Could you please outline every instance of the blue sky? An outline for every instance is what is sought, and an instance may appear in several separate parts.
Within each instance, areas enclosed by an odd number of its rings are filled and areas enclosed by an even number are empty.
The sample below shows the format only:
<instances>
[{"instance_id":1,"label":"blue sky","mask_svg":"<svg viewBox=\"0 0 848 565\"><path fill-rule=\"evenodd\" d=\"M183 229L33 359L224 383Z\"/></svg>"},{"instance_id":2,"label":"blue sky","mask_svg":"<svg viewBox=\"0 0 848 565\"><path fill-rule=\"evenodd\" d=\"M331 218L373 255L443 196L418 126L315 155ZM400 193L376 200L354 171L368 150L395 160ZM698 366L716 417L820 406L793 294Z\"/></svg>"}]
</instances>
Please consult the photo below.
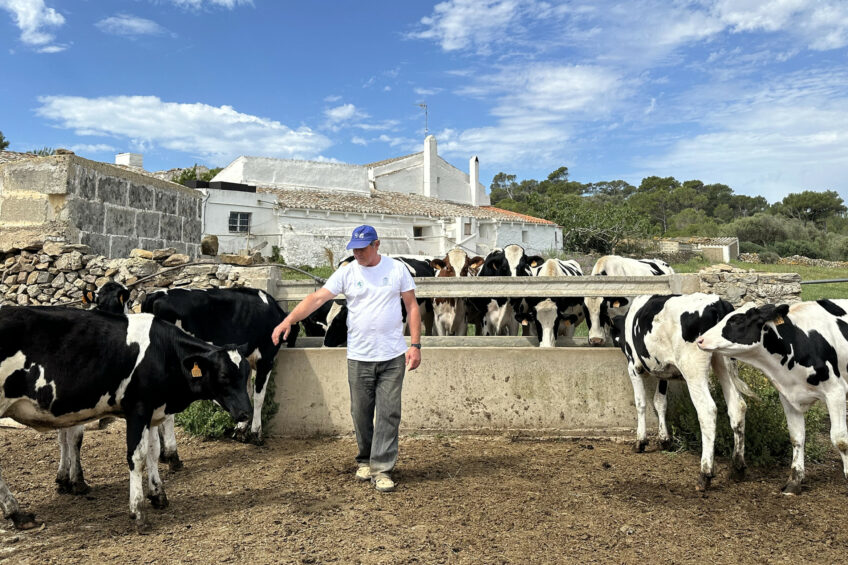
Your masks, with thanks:
<instances>
[{"instance_id":1,"label":"blue sky","mask_svg":"<svg viewBox=\"0 0 848 565\"><path fill-rule=\"evenodd\" d=\"M729 184L738 194L763 195L771 202L798 190L836 190L848 201L848 3L841 0L584 1L490 0L406 1L156 0L0 0L0 129L17 152L44 146L71 148L86 158L111 162L117 152L142 152L148 171L197 164L222 167L240 154L366 163L422 150L425 101L429 108L429 131L437 136L440 155L464 171L472 154L480 156L481 182L487 185L498 171L539 179L564 164L578 182L622 179L637 185L644 176L656 175Z\"/></svg>"}]
</instances>

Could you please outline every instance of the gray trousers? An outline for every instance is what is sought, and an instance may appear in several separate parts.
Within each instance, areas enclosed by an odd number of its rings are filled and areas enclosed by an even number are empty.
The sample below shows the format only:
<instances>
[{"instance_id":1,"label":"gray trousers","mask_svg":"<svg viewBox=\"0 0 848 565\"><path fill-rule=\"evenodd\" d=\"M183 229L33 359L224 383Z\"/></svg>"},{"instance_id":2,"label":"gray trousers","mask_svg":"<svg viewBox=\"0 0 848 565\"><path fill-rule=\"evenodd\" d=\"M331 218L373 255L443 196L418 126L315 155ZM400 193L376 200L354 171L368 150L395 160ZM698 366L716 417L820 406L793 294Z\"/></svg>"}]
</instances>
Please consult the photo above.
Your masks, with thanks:
<instances>
[{"instance_id":1,"label":"gray trousers","mask_svg":"<svg viewBox=\"0 0 848 565\"><path fill-rule=\"evenodd\" d=\"M405 372L405 354L390 360L381 362L367 362L348 359L348 376L351 399L351 411L358 447L357 464L370 466L372 475L389 472L394 468L398 454L398 436L401 413L401 396L403 380Z\"/></svg>"}]
</instances>

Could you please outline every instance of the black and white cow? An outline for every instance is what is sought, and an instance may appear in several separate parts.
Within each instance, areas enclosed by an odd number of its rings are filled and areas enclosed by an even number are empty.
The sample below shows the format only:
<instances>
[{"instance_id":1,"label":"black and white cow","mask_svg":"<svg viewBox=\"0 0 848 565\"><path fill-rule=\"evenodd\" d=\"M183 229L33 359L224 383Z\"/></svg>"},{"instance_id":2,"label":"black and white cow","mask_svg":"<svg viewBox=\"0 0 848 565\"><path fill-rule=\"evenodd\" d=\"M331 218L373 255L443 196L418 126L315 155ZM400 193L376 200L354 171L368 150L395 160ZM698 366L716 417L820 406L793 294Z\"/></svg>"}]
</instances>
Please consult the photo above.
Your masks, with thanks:
<instances>
[{"instance_id":1,"label":"black and white cow","mask_svg":"<svg viewBox=\"0 0 848 565\"><path fill-rule=\"evenodd\" d=\"M592 346L600 346L609 342L609 333L612 317L626 315L629 299L622 297L586 297L584 301L584 313L589 331L588 343ZM613 255L600 257L593 267L591 276L643 276L666 275L674 274L674 270L665 262L658 259L634 259Z\"/></svg>"},{"instance_id":2,"label":"black and white cow","mask_svg":"<svg viewBox=\"0 0 848 565\"><path fill-rule=\"evenodd\" d=\"M527 307L525 312L516 313L516 318L519 323L534 330L534 335L539 337L540 347L554 347L558 335L573 337L576 326L583 321L583 298L569 298L569 297L549 299L535 297L524 299ZM547 260L540 266L531 268L532 276L553 277L582 276L582 270L579 264L573 260L562 260L553 258Z\"/></svg>"},{"instance_id":3,"label":"black and white cow","mask_svg":"<svg viewBox=\"0 0 848 565\"><path fill-rule=\"evenodd\" d=\"M123 285L113 281L109 281L99 288L96 293L88 289L83 295L82 300L83 303L91 306L91 309L118 314L130 314L130 291Z\"/></svg>"},{"instance_id":4,"label":"black and white cow","mask_svg":"<svg viewBox=\"0 0 848 565\"><path fill-rule=\"evenodd\" d=\"M521 308L522 299L492 298L470 298L469 303L483 318L483 335L518 335L518 322L515 317L515 313ZM541 265L545 260L539 256L528 256L523 248L516 244L510 244L501 249L495 249L486 256L477 276L502 276L509 277L532 276L532 268Z\"/></svg>"},{"instance_id":5,"label":"black and white cow","mask_svg":"<svg viewBox=\"0 0 848 565\"><path fill-rule=\"evenodd\" d=\"M697 294L659 296L645 295L635 297L626 317L618 316L613 321L612 336L615 344L621 348L628 360L628 374L632 383L637 414L637 451L642 451L647 444L645 417L645 393L643 377L650 375L662 380L683 376L698 416L702 439L702 451L698 490L707 490L714 473L714 446L717 408L709 392L709 374L711 366L719 381L726 401L730 423L734 434L734 446L731 475L736 481L745 477L744 436L746 404L740 393L752 394L745 383L738 378L735 364L729 358L701 350L696 343L697 339L734 309L732 305L715 295ZM660 423L659 440L666 443L669 438L665 423L665 395L657 393L654 398Z\"/></svg>"},{"instance_id":6,"label":"black and white cow","mask_svg":"<svg viewBox=\"0 0 848 565\"><path fill-rule=\"evenodd\" d=\"M249 288L207 289L175 289L159 291L147 295L141 305L142 312L150 313L161 319L172 323L195 337L216 345L231 343L244 343L250 349L247 358L252 370L254 408L251 422L238 423L236 430L236 438L242 441L259 444L262 440L261 411L267 389L268 378L280 345L274 345L271 339L273 328L281 322L287 314L272 297L262 290ZM163 442L162 460L168 462L173 470L182 467L177 450L173 417L168 417L160 427ZM299 327L290 333L287 343L291 348L296 340Z\"/></svg>"},{"instance_id":7,"label":"black and white cow","mask_svg":"<svg viewBox=\"0 0 848 565\"><path fill-rule=\"evenodd\" d=\"M468 318L467 313L466 300L462 298L437 298L433 300L434 318L434 325L438 336L465 336L467 332ZM447 253L444 259L434 259L429 263L436 271L435 277L465 277L472 276L483 264L483 258L478 256L470 258L464 249L454 248Z\"/></svg>"},{"instance_id":8,"label":"black and white cow","mask_svg":"<svg viewBox=\"0 0 848 565\"><path fill-rule=\"evenodd\" d=\"M793 454L789 478L782 491L786 494L800 494L805 472L805 413L817 399L827 406L831 424L830 438L842 458L844 476L848 479L848 428L846 424L846 403L848 362L848 300L820 300L779 306L769 304L758 307L750 303L729 314L711 329L698 338L696 343L703 351L730 356L760 369L777 389L786 417Z\"/></svg>"},{"instance_id":9,"label":"black and white cow","mask_svg":"<svg viewBox=\"0 0 848 565\"><path fill-rule=\"evenodd\" d=\"M129 509L140 530L147 526L142 475L146 465L148 474L148 497L155 508L167 507L167 499L157 468L158 436L150 430L170 414L182 411L192 402L199 399L216 400L237 422L248 421L251 408L246 390L249 374L246 346L212 346L151 315L121 315L56 307L2 307L0 315L0 417L9 417L40 431L72 427L110 415L123 416L127 422L127 460L130 472ZM5 517L11 518L18 529L29 529L39 524L33 515L22 512L6 484L0 478L0 501ZM69 469L69 482L84 484L81 466Z\"/></svg>"}]
</instances>

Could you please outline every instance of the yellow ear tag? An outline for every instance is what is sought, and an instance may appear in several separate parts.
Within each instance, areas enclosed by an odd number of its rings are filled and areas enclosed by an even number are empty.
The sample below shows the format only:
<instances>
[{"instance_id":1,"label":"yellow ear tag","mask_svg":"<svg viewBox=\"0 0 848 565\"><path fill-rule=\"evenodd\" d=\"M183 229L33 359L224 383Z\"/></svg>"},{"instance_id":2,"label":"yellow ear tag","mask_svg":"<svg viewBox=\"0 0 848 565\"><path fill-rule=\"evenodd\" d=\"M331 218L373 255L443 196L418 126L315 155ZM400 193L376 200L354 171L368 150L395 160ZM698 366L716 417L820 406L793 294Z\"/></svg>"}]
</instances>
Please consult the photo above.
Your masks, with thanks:
<instances>
[{"instance_id":1,"label":"yellow ear tag","mask_svg":"<svg viewBox=\"0 0 848 565\"><path fill-rule=\"evenodd\" d=\"M524 318L521 322L521 325L524 326L528 326L528 321L525 319Z\"/></svg>"},{"instance_id":2,"label":"yellow ear tag","mask_svg":"<svg viewBox=\"0 0 848 565\"><path fill-rule=\"evenodd\" d=\"M191 371L192 376L196 378L202 377L202 371L199 367L197 363L195 363Z\"/></svg>"},{"instance_id":3,"label":"yellow ear tag","mask_svg":"<svg viewBox=\"0 0 848 565\"><path fill-rule=\"evenodd\" d=\"M82 297L82 301L84 304L88 304L94 301L93 300L90 296L91 296L90 290L89 292L85 293L83 293Z\"/></svg>"},{"instance_id":4,"label":"yellow ear tag","mask_svg":"<svg viewBox=\"0 0 848 565\"><path fill-rule=\"evenodd\" d=\"M568 327L571 325L571 324L570 320L565 320L564 323L565 326Z\"/></svg>"},{"instance_id":5,"label":"yellow ear tag","mask_svg":"<svg viewBox=\"0 0 848 565\"><path fill-rule=\"evenodd\" d=\"M612 305L612 307L617 308L620 306L620 302L619 301L615 301Z\"/></svg>"},{"instance_id":6,"label":"yellow ear tag","mask_svg":"<svg viewBox=\"0 0 848 565\"><path fill-rule=\"evenodd\" d=\"M124 300L123 295L119 295L119 301L122 306L124 304Z\"/></svg>"},{"instance_id":7,"label":"yellow ear tag","mask_svg":"<svg viewBox=\"0 0 848 565\"><path fill-rule=\"evenodd\" d=\"M781 325L784 323L784 319L780 316L778 316L774 321L775 325Z\"/></svg>"}]
</instances>

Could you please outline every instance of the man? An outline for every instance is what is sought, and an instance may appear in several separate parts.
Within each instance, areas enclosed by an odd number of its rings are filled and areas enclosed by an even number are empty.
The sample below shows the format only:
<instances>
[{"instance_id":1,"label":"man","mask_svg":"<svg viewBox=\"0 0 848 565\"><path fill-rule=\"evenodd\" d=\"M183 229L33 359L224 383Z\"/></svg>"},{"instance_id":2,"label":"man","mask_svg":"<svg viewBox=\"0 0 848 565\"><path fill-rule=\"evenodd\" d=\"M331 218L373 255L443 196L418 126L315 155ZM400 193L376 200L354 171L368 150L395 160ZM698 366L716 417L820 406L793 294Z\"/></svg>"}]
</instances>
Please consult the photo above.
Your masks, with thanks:
<instances>
[{"instance_id":1,"label":"man","mask_svg":"<svg viewBox=\"0 0 848 565\"><path fill-rule=\"evenodd\" d=\"M398 456L398 433L401 414L401 391L405 370L413 370L420 365L420 313L414 290L415 286L409 271L401 262L379 254L380 241L373 226L363 225L354 229L347 248L353 251L355 262L338 269L327 281L324 287L306 297L272 332L274 344L287 337L292 325L304 319L326 302L342 292L346 296L348 311L348 337L347 344L348 376L351 398L351 410L358 446L356 479L363 481L370 480L379 492L391 492L396 486L390 475ZM410 330L411 346L407 349L403 332L401 299L406 309Z\"/></svg>"}]
</instances>

